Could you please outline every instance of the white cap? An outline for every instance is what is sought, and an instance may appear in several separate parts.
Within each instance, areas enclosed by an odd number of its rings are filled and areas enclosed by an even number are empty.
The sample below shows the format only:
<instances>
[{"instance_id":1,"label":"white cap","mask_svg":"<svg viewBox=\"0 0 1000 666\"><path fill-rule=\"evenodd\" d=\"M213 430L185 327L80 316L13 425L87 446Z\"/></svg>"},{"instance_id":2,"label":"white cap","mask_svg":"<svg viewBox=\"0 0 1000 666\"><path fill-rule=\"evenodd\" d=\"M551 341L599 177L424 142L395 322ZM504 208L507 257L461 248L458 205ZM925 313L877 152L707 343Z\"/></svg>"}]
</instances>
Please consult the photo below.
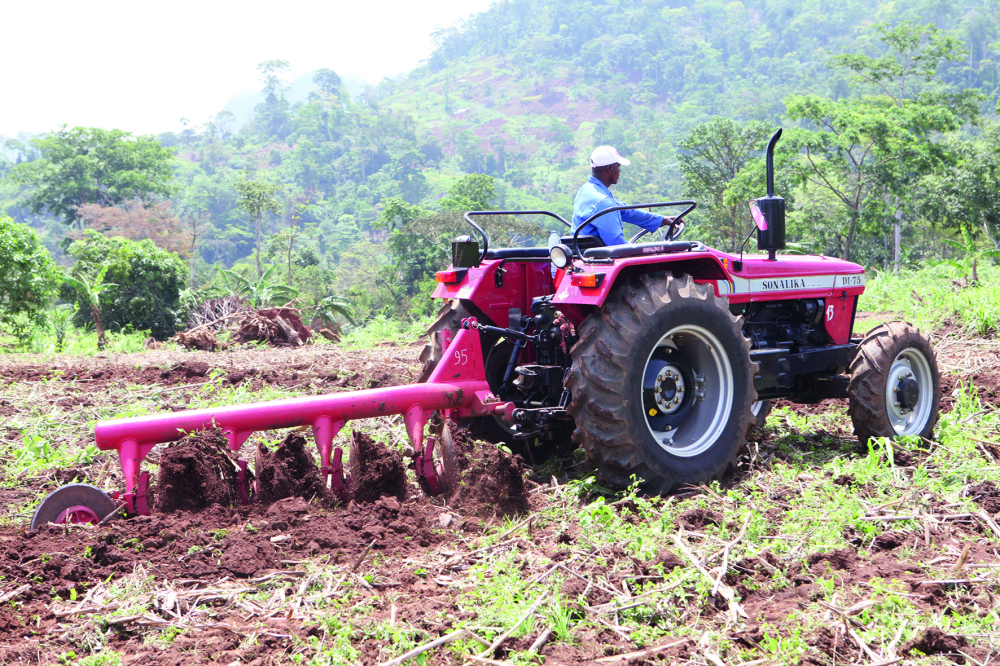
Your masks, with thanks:
<instances>
[{"instance_id":1,"label":"white cap","mask_svg":"<svg viewBox=\"0 0 1000 666\"><path fill-rule=\"evenodd\" d=\"M617 163L623 166L629 165L630 161L620 156L617 150L611 146L600 146L592 152L590 159L591 167L601 167Z\"/></svg>"}]
</instances>

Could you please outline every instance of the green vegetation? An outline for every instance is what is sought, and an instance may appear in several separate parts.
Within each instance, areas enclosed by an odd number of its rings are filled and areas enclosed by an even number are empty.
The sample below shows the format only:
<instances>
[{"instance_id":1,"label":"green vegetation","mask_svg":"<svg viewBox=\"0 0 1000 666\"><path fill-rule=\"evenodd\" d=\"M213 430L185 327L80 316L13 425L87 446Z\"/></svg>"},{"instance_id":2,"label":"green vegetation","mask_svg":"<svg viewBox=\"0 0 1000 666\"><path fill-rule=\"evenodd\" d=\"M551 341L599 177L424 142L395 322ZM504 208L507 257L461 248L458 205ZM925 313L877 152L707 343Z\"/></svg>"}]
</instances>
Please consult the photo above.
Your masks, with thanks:
<instances>
[{"instance_id":1,"label":"green vegetation","mask_svg":"<svg viewBox=\"0 0 1000 666\"><path fill-rule=\"evenodd\" d=\"M56 291L59 281L59 272L51 258L39 241L37 234L27 226L15 223L10 217L0 214L0 326L11 328L18 337L35 325L44 323L46 310Z\"/></svg>"},{"instance_id":2,"label":"green vegetation","mask_svg":"<svg viewBox=\"0 0 1000 666\"><path fill-rule=\"evenodd\" d=\"M68 253L77 260L74 269L78 276L99 283L98 274L118 287L102 295L101 314L105 327L117 330L149 330L154 337L162 340L172 335L177 327L182 325L180 294L185 285L187 269L177 256L158 247L150 240L132 241L119 237L107 238L93 230L86 230L81 238L69 246ZM89 302L84 302L81 295L76 320L78 326L88 323L92 314Z\"/></svg>"},{"instance_id":3,"label":"green vegetation","mask_svg":"<svg viewBox=\"0 0 1000 666\"><path fill-rule=\"evenodd\" d=\"M460 214L470 208L547 208L567 217L574 193L587 176L586 155L597 144L613 144L633 160L617 190L626 201L695 197L701 202L685 233L725 250L736 250L750 228L746 200L763 193L762 141L779 125L786 130L778 153L778 191L789 201L789 251L835 255L883 270L971 258L974 273L1000 249L1000 170L996 105L1000 91L997 6L984 0L944 4L854 0L833 6L816 0L779 7L758 1L722 4L709 0L648 3L611 8L584 0L504 2L436 34L437 48L426 64L351 96L333 70L316 71L306 100L287 99L289 62L271 59L258 67L265 100L248 126L236 129L224 112L201 127L151 138L86 128L63 128L47 136L7 141L0 159L0 207L18 222L32 225L59 262L69 261L65 222L103 234L150 240L187 261L191 305L225 287L221 268L260 279L270 266L279 266L272 283L297 291L297 307L312 308L332 298L351 307L358 324L382 315L413 319L433 313L431 273L447 263L447 245L456 234L470 233ZM541 242L552 220L487 219L494 244ZM185 316L170 306L164 322L115 321L165 337Z\"/></svg>"},{"instance_id":4,"label":"green vegetation","mask_svg":"<svg viewBox=\"0 0 1000 666\"><path fill-rule=\"evenodd\" d=\"M162 145L155 138L144 136L137 137L120 130L103 130L98 128L64 127L50 135L33 139L31 143L40 158L16 165L13 175L16 181L32 186L32 190L25 201L34 213L46 212L61 219L68 224L75 224L79 218L78 208L84 204L97 203L105 206L118 205L133 199L149 200L155 197L169 195L172 189L169 183L172 174L171 161L174 152Z\"/></svg>"}]
</instances>

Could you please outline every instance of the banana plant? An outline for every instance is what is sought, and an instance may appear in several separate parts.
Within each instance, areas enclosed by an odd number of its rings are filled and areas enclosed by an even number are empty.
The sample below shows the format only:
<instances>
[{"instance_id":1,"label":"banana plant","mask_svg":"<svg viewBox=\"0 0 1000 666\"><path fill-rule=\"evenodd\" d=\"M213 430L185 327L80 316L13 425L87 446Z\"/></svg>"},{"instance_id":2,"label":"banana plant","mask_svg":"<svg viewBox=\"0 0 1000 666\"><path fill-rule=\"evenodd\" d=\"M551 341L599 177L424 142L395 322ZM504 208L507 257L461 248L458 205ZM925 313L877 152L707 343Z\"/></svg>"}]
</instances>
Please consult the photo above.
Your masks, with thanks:
<instances>
[{"instance_id":1,"label":"banana plant","mask_svg":"<svg viewBox=\"0 0 1000 666\"><path fill-rule=\"evenodd\" d=\"M255 308L278 305L283 305L299 296L298 290L290 286L275 284L271 279L277 267L276 263L265 270L257 281L253 281L234 271L223 269L219 269L226 287L229 293L247 298Z\"/></svg>"},{"instance_id":2,"label":"banana plant","mask_svg":"<svg viewBox=\"0 0 1000 666\"><path fill-rule=\"evenodd\" d=\"M314 306L315 316L328 326L335 320L338 315L342 316L353 325L355 324L353 307L349 301L337 296L326 296Z\"/></svg>"},{"instance_id":3,"label":"banana plant","mask_svg":"<svg viewBox=\"0 0 1000 666\"><path fill-rule=\"evenodd\" d=\"M945 262L962 270L968 270L968 262L971 262L972 285L979 285L977 269L980 258L993 257L1000 257L1000 250L992 249L978 249L966 224L961 224L962 242L945 238L941 240L963 251L965 255L966 266L952 261Z\"/></svg>"},{"instance_id":4,"label":"banana plant","mask_svg":"<svg viewBox=\"0 0 1000 666\"><path fill-rule=\"evenodd\" d=\"M106 338L100 311L100 296L106 290L117 287L117 283L107 283L103 282L108 266L103 266L92 282L88 281L86 277L78 273L74 276L70 275L63 275L63 281L72 287L81 295L82 299L90 308L98 338L98 350L103 351L106 346Z\"/></svg>"}]
</instances>

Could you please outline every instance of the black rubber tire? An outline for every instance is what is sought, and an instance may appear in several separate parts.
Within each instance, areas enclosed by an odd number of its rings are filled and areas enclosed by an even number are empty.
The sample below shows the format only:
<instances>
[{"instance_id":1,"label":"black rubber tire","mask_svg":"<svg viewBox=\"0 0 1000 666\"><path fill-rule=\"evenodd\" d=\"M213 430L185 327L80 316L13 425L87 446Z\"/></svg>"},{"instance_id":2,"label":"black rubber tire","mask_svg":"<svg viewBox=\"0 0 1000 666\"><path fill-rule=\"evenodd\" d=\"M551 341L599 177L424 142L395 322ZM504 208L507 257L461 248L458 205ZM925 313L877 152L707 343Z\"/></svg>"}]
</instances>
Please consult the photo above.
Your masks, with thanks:
<instances>
[{"instance_id":1,"label":"black rubber tire","mask_svg":"<svg viewBox=\"0 0 1000 666\"><path fill-rule=\"evenodd\" d=\"M33 532L46 523L55 521L62 512L73 506L85 506L94 512L100 519L104 519L116 510L116 504L105 492L89 484L68 484L58 488L47 496L40 504L35 511L29 526L29 531Z\"/></svg>"},{"instance_id":2,"label":"black rubber tire","mask_svg":"<svg viewBox=\"0 0 1000 666\"><path fill-rule=\"evenodd\" d=\"M933 391L929 414L922 424L915 423L911 433L929 439L938 420L941 395L940 376L934 353L928 338L922 335L918 329L907 322L893 321L878 326L867 333L860 345L850 366L851 379L848 390L850 416L860 443L864 446L871 438L884 437L896 438L897 434L890 421L885 395L889 385L889 371L895 359L905 350L914 350L920 353L928 362Z\"/></svg>"},{"instance_id":3,"label":"black rubber tire","mask_svg":"<svg viewBox=\"0 0 1000 666\"><path fill-rule=\"evenodd\" d=\"M572 438L586 450L588 463L597 468L599 480L613 487L628 487L634 474L646 493L668 493L683 484L698 484L720 477L733 465L746 440L746 433L751 421L750 404L757 399L753 384L755 370L749 359L749 342L742 334L742 319L731 315L727 301L716 296L711 286L695 283L690 276L675 277L658 271L615 287L600 310L591 315L580 327L580 339L572 351L574 362L568 386L573 396L569 409L577 424ZM732 370L733 406L717 439L700 454L684 457L671 454L655 440L645 420L641 386L646 360L662 337L677 326L694 324L712 333L726 351Z\"/></svg>"},{"instance_id":4,"label":"black rubber tire","mask_svg":"<svg viewBox=\"0 0 1000 666\"><path fill-rule=\"evenodd\" d=\"M751 414L751 418L750 425L759 428L763 428L766 422L766 420L773 406L773 401L769 400L763 400L760 408L756 415Z\"/></svg>"}]
</instances>

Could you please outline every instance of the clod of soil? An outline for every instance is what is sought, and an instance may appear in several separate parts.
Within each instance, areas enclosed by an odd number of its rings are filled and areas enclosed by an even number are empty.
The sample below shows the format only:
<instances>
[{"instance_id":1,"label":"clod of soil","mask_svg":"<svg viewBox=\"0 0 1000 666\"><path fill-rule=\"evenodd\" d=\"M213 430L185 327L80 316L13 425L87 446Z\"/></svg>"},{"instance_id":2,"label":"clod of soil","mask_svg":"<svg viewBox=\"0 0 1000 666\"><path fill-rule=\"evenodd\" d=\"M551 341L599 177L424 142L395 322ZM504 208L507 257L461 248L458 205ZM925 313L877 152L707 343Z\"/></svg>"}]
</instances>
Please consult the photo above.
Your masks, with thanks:
<instances>
[{"instance_id":1,"label":"clod of soil","mask_svg":"<svg viewBox=\"0 0 1000 666\"><path fill-rule=\"evenodd\" d=\"M264 444L258 444L255 462L256 490L255 501L266 505L290 497L298 497L308 500L315 498L324 504L330 501L330 494L312 457L307 449L307 441L301 434L292 432L288 435L273 452L269 452Z\"/></svg>"},{"instance_id":2,"label":"clod of soil","mask_svg":"<svg viewBox=\"0 0 1000 666\"><path fill-rule=\"evenodd\" d=\"M406 470L401 453L390 449L366 434L354 430L352 437L350 464L351 481L350 486L354 502L373 503L383 497L393 497L401 502L405 500L407 492Z\"/></svg>"},{"instance_id":3,"label":"clod of soil","mask_svg":"<svg viewBox=\"0 0 1000 666\"><path fill-rule=\"evenodd\" d=\"M249 577L262 570L275 568L274 553L274 548L265 537L252 538L241 535L235 535L227 538L227 545L219 565L237 576Z\"/></svg>"},{"instance_id":4,"label":"clod of soil","mask_svg":"<svg viewBox=\"0 0 1000 666\"><path fill-rule=\"evenodd\" d=\"M699 530L708 525L721 525L724 519L721 514L701 508L696 508L685 511L678 515L676 522L677 526L690 530Z\"/></svg>"},{"instance_id":5,"label":"clod of soil","mask_svg":"<svg viewBox=\"0 0 1000 666\"><path fill-rule=\"evenodd\" d=\"M851 571L856 567L857 559L857 552L850 547L825 553L815 553L807 556L807 562L811 570L816 571L822 571L827 563L832 570L838 570Z\"/></svg>"},{"instance_id":6,"label":"clod of soil","mask_svg":"<svg viewBox=\"0 0 1000 666\"><path fill-rule=\"evenodd\" d=\"M958 652L963 648L967 647L968 643L965 637L946 634L940 629L936 627L931 627L918 637L904 643L899 653L903 655L911 655L915 650L928 656L936 654L941 654L958 664L966 664L966 659Z\"/></svg>"},{"instance_id":7,"label":"clod of soil","mask_svg":"<svg viewBox=\"0 0 1000 666\"><path fill-rule=\"evenodd\" d=\"M475 515L481 518L490 518L495 515L510 516L525 513L528 509L528 495L524 480L526 468L520 455L512 455L492 444L474 440L465 429L451 426L452 434L460 475L450 496L449 505L457 508L460 513Z\"/></svg>"},{"instance_id":8,"label":"clod of soil","mask_svg":"<svg viewBox=\"0 0 1000 666\"><path fill-rule=\"evenodd\" d=\"M199 511L216 504L224 506L235 506L238 501L237 467L231 456L226 438L220 429L211 429L194 433L168 446L162 455L156 489L157 510L162 512Z\"/></svg>"},{"instance_id":9,"label":"clod of soil","mask_svg":"<svg viewBox=\"0 0 1000 666\"><path fill-rule=\"evenodd\" d=\"M994 515L1000 512L1000 490L991 480L987 480L979 484L968 488L968 492L975 502L991 515Z\"/></svg>"}]
</instances>

